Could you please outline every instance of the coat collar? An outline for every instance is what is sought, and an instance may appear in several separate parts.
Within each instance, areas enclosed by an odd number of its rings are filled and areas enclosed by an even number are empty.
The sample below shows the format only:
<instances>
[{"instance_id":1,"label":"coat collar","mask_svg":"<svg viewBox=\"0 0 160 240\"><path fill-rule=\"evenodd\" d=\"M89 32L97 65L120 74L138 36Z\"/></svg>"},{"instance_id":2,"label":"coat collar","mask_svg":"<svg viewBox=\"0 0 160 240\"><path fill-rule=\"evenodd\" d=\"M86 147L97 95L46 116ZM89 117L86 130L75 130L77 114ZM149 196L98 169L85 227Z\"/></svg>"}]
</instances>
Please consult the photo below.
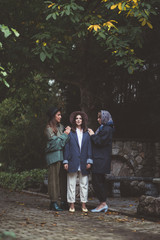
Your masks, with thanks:
<instances>
[{"instance_id":1,"label":"coat collar","mask_svg":"<svg viewBox=\"0 0 160 240\"><path fill-rule=\"evenodd\" d=\"M82 142L81 149L82 149L84 143L87 136L87 132L83 132ZM73 136L75 140L78 145L79 148L78 137L76 132L72 132Z\"/></svg>"}]
</instances>

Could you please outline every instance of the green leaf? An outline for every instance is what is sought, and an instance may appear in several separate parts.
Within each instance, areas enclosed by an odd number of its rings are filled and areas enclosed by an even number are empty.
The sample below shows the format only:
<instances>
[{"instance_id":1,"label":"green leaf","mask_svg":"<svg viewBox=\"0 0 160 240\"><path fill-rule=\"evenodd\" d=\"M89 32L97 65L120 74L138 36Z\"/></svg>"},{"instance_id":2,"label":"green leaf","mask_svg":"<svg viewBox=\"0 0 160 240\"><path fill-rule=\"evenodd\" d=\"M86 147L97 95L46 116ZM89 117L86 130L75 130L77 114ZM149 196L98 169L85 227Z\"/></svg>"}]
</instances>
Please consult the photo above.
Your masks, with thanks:
<instances>
[{"instance_id":1,"label":"green leaf","mask_svg":"<svg viewBox=\"0 0 160 240\"><path fill-rule=\"evenodd\" d=\"M9 88L10 86L4 78L3 81L5 85L5 86Z\"/></svg>"},{"instance_id":2,"label":"green leaf","mask_svg":"<svg viewBox=\"0 0 160 240\"><path fill-rule=\"evenodd\" d=\"M55 12L54 14L53 12L52 17L55 21L57 17Z\"/></svg>"},{"instance_id":3,"label":"green leaf","mask_svg":"<svg viewBox=\"0 0 160 240\"><path fill-rule=\"evenodd\" d=\"M100 32L99 35L101 38L106 39L106 35L102 32Z\"/></svg>"},{"instance_id":4,"label":"green leaf","mask_svg":"<svg viewBox=\"0 0 160 240\"><path fill-rule=\"evenodd\" d=\"M3 25L1 25L1 30L4 34L5 38L6 38L11 35L11 32L7 26Z\"/></svg>"},{"instance_id":5,"label":"green leaf","mask_svg":"<svg viewBox=\"0 0 160 240\"><path fill-rule=\"evenodd\" d=\"M52 13L50 14L46 17L46 20L48 20L52 17Z\"/></svg>"},{"instance_id":6,"label":"green leaf","mask_svg":"<svg viewBox=\"0 0 160 240\"><path fill-rule=\"evenodd\" d=\"M45 51L46 56L50 59L51 59L53 54L51 53L49 53Z\"/></svg>"},{"instance_id":7,"label":"green leaf","mask_svg":"<svg viewBox=\"0 0 160 240\"><path fill-rule=\"evenodd\" d=\"M16 29L12 28L11 29L16 37L19 37L20 35Z\"/></svg>"},{"instance_id":8,"label":"green leaf","mask_svg":"<svg viewBox=\"0 0 160 240\"><path fill-rule=\"evenodd\" d=\"M46 54L43 52L40 53L40 58L42 62L44 62L46 58Z\"/></svg>"},{"instance_id":9,"label":"green leaf","mask_svg":"<svg viewBox=\"0 0 160 240\"><path fill-rule=\"evenodd\" d=\"M126 2L125 2L123 3L122 4L122 9L123 11L126 4Z\"/></svg>"},{"instance_id":10,"label":"green leaf","mask_svg":"<svg viewBox=\"0 0 160 240\"><path fill-rule=\"evenodd\" d=\"M1 71L1 75L2 74L4 78L5 76L6 78L7 74L5 71Z\"/></svg>"}]
</instances>

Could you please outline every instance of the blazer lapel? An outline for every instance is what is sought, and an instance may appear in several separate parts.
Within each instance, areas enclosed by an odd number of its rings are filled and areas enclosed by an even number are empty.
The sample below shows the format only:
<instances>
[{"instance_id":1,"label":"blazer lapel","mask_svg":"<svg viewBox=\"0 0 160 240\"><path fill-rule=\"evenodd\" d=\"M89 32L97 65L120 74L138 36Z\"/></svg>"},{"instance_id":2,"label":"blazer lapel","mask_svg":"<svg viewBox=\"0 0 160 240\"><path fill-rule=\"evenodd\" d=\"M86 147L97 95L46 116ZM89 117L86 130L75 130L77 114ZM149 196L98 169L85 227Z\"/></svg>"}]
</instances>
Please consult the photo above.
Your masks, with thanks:
<instances>
[{"instance_id":1,"label":"blazer lapel","mask_svg":"<svg viewBox=\"0 0 160 240\"><path fill-rule=\"evenodd\" d=\"M79 148L78 138L77 135L76 131L75 133L72 133L75 140Z\"/></svg>"},{"instance_id":2,"label":"blazer lapel","mask_svg":"<svg viewBox=\"0 0 160 240\"><path fill-rule=\"evenodd\" d=\"M88 133L84 132L83 131L83 135L81 148L82 148L85 141L87 135L86 134Z\"/></svg>"}]
</instances>

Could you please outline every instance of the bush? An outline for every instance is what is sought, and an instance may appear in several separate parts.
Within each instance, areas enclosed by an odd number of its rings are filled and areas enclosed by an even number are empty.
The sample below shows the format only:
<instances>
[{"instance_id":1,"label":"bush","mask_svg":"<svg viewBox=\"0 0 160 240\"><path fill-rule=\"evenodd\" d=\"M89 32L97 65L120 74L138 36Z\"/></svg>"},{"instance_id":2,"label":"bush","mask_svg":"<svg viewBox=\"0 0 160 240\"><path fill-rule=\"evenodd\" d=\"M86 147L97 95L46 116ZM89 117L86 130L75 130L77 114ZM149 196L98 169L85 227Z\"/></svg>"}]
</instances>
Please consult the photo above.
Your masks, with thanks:
<instances>
[{"instance_id":1,"label":"bush","mask_svg":"<svg viewBox=\"0 0 160 240\"><path fill-rule=\"evenodd\" d=\"M13 85L8 91L6 97L0 101L0 111L1 115L0 120L0 161L3 165L3 171L8 171L9 168L14 168L17 172L27 170L38 168L43 168L46 166L44 149L46 144L44 133L44 131L47 121L46 110L52 105L58 106L58 103L61 107L63 102L60 92L60 90L56 83L53 83L52 86L49 84L49 80L44 81L44 79L41 75L33 74L26 79L21 79L21 83L18 87ZM60 96L55 95L59 94Z\"/></svg>"},{"instance_id":2,"label":"bush","mask_svg":"<svg viewBox=\"0 0 160 240\"><path fill-rule=\"evenodd\" d=\"M24 189L37 187L43 184L45 176L47 173L47 169L42 169L44 170L38 169L34 169L29 171L24 171L20 173L14 173L0 172L0 187L7 188L14 190L20 190Z\"/></svg>"}]
</instances>

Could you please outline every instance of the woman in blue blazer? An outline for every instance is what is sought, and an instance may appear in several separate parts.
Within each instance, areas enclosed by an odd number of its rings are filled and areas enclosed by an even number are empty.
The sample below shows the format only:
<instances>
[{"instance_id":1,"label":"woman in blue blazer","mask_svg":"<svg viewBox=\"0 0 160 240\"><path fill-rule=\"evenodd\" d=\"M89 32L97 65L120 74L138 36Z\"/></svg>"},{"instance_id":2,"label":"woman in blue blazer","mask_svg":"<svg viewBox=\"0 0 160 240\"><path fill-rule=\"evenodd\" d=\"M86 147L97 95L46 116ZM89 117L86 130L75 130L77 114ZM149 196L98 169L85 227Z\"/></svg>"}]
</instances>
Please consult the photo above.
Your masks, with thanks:
<instances>
[{"instance_id":1,"label":"woman in blue blazer","mask_svg":"<svg viewBox=\"0 0 160 240\"><path fill-rule=\"evenodd\" d=\"M93 151L93 157L92 178L92 182L93 188L98 199L100 203L95 209L91 210L92 212L96 212L107 211L108 207L106 203L106 199L107 197L106 193L105 174L110 173L111 158L112 148L112 139L113 125L113 121L111 115L108 111L102 110L98 113L98 118L97 120L100 125L100 126L95 133L90 129L88 129L89 134L91 135L91 139Z\"/></svg>"},{"instance_id":2,"label":"woman in blue blazer","mask_svg":"<svg viewBox=\"0 0 160 240\"><path fill-rule=\"evenodd\" d=\"M75 212L75 208L74 206L76 194L76 184L77 174L79 175L80 195L80 199L82 203L82 211L84 212L88 212L88 209L86 208L86 204L88 197L88 178L89 170L93 161L92 160L92 152L91 145L90 136L87 130L86 124L88 120L87 116L84 112L78 111L75 112L73 112L70 116L70 121L72 125L72 129L69 135L69 140L64 149L64 168L68 171L67 178L67 200L70 205L69 211L71 212Z\"/></svg>"}]
</instances>

